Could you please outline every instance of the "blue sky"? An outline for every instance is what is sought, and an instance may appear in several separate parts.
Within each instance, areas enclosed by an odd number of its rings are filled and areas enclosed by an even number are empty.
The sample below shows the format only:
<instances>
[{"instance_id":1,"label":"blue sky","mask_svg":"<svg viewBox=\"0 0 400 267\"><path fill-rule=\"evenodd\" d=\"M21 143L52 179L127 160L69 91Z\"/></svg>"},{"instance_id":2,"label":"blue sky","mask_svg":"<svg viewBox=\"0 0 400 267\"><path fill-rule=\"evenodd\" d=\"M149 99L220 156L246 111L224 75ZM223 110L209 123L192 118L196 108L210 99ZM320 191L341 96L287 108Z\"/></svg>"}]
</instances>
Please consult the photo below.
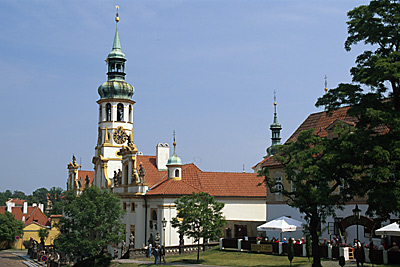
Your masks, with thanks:
<instances>
[{"instance_id":1,"label":"blue sky","mask_svg":"<svg viewBox=\"0 0 400 267\"><path fill-rule=\"evenodd\" d=\"M172 131L176 131L177 153L184 163L195 162L202 170L241 172L244 164L247 173L266 154L265 149L271 144L269 127L273 118L273 90L277 92L278 120L282 125L282 140L286 140L309 114L323 110L314 107L316 99L324 93L324 76L328 75L328 87L333 88L342 82L352 82L348 71L354 64L355 57L366 48L361 45L348 52L343 49L347 33L347 11L368 1L328 0L270 0L162 0L112 1L95 0L81 1L12 1L0 0L0 71L2 102L0 113L2 125L0 134L1 192L7 189L30 193L40 187L66 186L67 165L74 153L84 170L93 170L92 159L97 138L98 98L97 88L106 80L105 58L111 50L115 29L115 5L120 5L120 19L119 28L122 50L127 55L126 80L135 87L134 126L135 144L146 155L154 155L156 143L172 143Z\"/></svg>"}]
</instances>

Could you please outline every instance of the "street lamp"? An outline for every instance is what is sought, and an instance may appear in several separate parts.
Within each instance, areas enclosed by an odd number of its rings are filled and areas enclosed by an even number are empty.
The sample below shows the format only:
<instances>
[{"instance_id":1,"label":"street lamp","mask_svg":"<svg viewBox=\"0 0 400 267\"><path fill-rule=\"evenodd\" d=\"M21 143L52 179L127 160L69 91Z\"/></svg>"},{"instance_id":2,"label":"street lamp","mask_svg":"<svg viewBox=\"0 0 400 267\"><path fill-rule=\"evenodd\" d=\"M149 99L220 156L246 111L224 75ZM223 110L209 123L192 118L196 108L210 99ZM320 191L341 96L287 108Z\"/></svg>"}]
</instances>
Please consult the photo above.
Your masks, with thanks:
<instances>
[{"instance_id":1,"label":"street lamp","mask_svg":"<svg viewBox=\"0 0 400 267\"><path fill-rule=\"evenodd\" d=\"M360 214L361 210L359 209L357 204L356 203L355 209L352 210L353 212L354 217L356 218L356 222L357 230L356 229L357 242L359 242L358 229L358 225L360 218Z\"/></svg>"},{"instance_id":2,"label":"street lamp","mask_svg":"<svg viewBox=\"0 0 400 267\"><path fill-rule=\"evenodd\" d=\"M165 230L167 222L167 221L164 217L162 221L163 233L163 244L165 248Z\"/></svg>"},{"instance_id":3,"label":"street lamp","mask_svg":"<svg viewBox=\"0 0 400 267\"><path fill-rule=\"evenodd\" d=\"M359 240L358 231L358 226L360 218L360 214L361 210L359 209L357 204L356 203L355 209L351 210L353 211L353 214L356 219L356 234L357 238L356 249L356 257L357 267L359 266L359 257L357 256L360 251L359 244L360 244Z\"/></svg>"}]
</instances>

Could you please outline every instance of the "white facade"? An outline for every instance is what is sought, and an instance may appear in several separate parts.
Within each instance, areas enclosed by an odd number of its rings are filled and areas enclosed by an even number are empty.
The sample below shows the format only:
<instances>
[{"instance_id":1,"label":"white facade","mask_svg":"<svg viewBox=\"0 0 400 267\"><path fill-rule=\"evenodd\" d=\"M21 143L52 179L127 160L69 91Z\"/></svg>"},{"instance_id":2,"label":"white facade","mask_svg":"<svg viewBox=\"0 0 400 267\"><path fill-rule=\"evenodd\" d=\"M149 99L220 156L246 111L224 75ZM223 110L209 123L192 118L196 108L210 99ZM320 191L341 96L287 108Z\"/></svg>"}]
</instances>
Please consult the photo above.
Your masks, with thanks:
<instances>
[{"instance_id":1,"label":"white facade","mask_svg":"<svg viewBox=\"0 0 400 267\"><path fill-rule=\"evenodd\" d=\"M115 173L122 169L121 156L117 153L123 146L127 144L128 136L133 139L133 106L135 102L131 100L121 99L104 99L98 101L99 107L99 117L98 140L95 150L95 155L92 162L95 164L95 185L101 188L106 188L112 186ZM119 128L126 134L123 136L119 136L118 133ZM118 107L124 107L121 109Z\"/></svg>"},{"instance_id":2,"label":"white facade","mask_svg":"<svg viewBox=\"0 0 400 267\"><path fill-rule=\"evenodd\" d=\"M141 248L143 244L147 245L151 234L155 238L159 234L161 243L165 242L166 246L179 246L179 235L176 229L171 226L171 221L177 214L175 203L176 198L148 197L142 197L128 198L121 197L121 205L126 208L127 213L123 220L127 234L126 237L126 242L129 242L130 233L134 231L135 241L135 248ZM227 221L236 221L262 223L265 219L265 200L259 199L242 199L218 198L217 196L216 201L226 203L222 211ZM194 240L190 238L184 237L184 244L193 244ZM163 233L162 222L165 219L167 223ZM147 203L147 211L145 209ZM132 208L133 204L136 207Z\"/></svg>"}]
</instances>

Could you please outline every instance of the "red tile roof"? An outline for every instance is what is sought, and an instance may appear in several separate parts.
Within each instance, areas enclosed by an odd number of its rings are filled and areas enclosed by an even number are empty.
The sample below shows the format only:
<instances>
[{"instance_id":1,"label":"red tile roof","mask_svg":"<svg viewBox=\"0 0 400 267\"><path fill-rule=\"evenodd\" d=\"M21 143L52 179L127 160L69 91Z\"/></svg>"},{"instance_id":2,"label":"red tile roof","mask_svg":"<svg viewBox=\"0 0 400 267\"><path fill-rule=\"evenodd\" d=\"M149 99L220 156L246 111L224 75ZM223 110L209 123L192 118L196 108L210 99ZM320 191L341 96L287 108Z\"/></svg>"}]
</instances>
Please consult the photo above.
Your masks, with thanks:
<instances>
[{"instance_id":1,"label":"red tile roof","mask_svg":"<svg viewBox=\"0 0 400 267\"><path fill-rule=\"evenodd\" d=\"M137 156L137 161L138 163L142 162L145 169L145 181L151 190L146 194L151 196L158 195L180 196L181 195L191 194L194 192L206 192L213 196L236 197L266 197L266 192L265 187L257 185L264 180L255 173L241 173L219 172L205 172L201 170L193 163L182 165L182 180L167 179L167 171L158 171L156 165L156 156Z\"/></svg>"},{"instance_id":2,"label":"red tile roof","mask_svg":"<svg viewBox=\"0 0 400 267\"><path fill-rule=\"evenodd\" d=\"M86 178L88 175L89 181L89 185L93 185L92 184L94 180L94 171L92 171L78 170L77 176L80 181L81 185L81 190L83 190L85 188L86 184Z\"/></svg>"},{"instance_id":3,"label":"red tile roof","mask_svg":"<svg viewBox=\"0 0 400 267\"><path fill-rule=\"evenodd\" d=\"M347 112L350 107L343 107L328 113L324 111L315 113L309 115L306 119L296 130L289 138L286 143L290 141L296 142L298 136L301 131L305 130L314 129L314 134L324 137L328 136L327 128L335 122L335 121L340 120L346 123L353 125L357 122L357 119L348 115ZM273 157L265 157L260 163L256 164L253 168L260 164L263 167L269 167L278 166L281 164Z\"/></svg>"},{"instance_id":4,"label":"red tile roof","mask_svg":"<svg viewBox=\"0 0 400 267\"><path fill-rule=\"evenodd\" d=\"M7 202L6 200L6 204L8 202L15 203L15 206L23 206L23 204L25 201L26 200L22 200L18 198L9 198Z\"/></svg>"},{"instance_id":5,"label":"red tile roof","mask_svg":"<svg viewBox=\"0 0 400 267\"><path fill-rule=\"evenodd\" d=\"M18 220L22 221L22 218L25 217L25 225L27 225L33 222L37 222L39 224L43 226L47 226L51 225L46 215L40 210L38 206L34 207L27 207L27 213L23 215L23 207L17 206L19 207L12 207L12 214L14 214L15 218ZM1 206L0 209L0 213L4 214L7 210L7 206Z\"/></svg>"},{"instance_id":6,"label":"red tile roof","mask_svg":"<svg viewBox=\"0 0 400 267\"><path fill-rule=\"evenodd\" d=\"M275 159L277 158L271 157L266 157L261 163L261 167L269 167L280 166L281 164L280 162Z\"/></svg>"},{"instance_id":7,"label":"red tile roof","mask_svg":"<svg viewBox=\"0 0 400 267\"><path fill-rule=\"evenodd\" d=\"M308 117L296 130L286 142L291 141L296 141L298 136L301 131L310 129L314 127L314 134L324 137L328 137L328 133L326 130L330 125L338 119L348 123L353 124L357 121L357 119L348 115L347 112L350 107L343 107L333 111L329 115L326 111L310 114Z\"/></svg>"},{"instance_id":8,"label":"red tile roof","mask_svg":"<svg viewBox=\"0 0 400 267\"><path fill-rule=\"evenodd\" d=\"M149 185L149 187L155 184L160 182L161 180L167 176L167 171L158 171L157 167L156 166L156 157L152 156L138 155L137 158L137 167L139 170L139 165L142 164L145 170L145 183Z\"/></svg>"}]
</instances>

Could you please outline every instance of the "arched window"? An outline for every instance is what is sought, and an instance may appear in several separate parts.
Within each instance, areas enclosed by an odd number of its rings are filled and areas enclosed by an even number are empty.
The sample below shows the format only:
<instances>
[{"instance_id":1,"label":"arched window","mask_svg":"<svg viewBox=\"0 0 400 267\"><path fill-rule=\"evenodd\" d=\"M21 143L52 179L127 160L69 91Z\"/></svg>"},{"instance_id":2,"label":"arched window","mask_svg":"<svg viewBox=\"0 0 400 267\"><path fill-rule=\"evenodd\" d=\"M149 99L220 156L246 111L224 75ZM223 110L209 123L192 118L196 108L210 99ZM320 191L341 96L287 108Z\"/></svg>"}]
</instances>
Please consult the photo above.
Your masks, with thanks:
<instances>
[{"instance_id":1,"label":"arched window","mask_svg":"<svg viewBox=\"0 0 400 267\"><path fill-rule=\"evenodd\" d=\"M179 174L179 169L176 169L175 172L175 177L180 177Z\"/></svg>"},{"instance_id":2,"label":"arched window","mask_svg":"<svg viewBox=\"0 0 400 267\"><path fill-rule=\"evenodd\" d=\"M133 122L132 117L132 105L129 105L129 116L128 120L129 122Z\"/></svg>"},{"instance_id":3,"label":"arched window","mask_svg":"<svg viewBox=\"0 0 400 267\"><path fill-rule=\"evenodd\" d=\"M124 108L123 104L119 103L117 106L117 121L123 121L124 119Z\"/></svg>"},{"instance_id":4,"label":"arched window","mask_svg":"<svg viewBox=\"0 0 400 267\"><path fill-rule=\"evenodd\" d=\"M111 113L111 105L112 104L108 103L106 105L106 121L111 121L111 116L112 118Z\"/></svg>"}]
</instances>

